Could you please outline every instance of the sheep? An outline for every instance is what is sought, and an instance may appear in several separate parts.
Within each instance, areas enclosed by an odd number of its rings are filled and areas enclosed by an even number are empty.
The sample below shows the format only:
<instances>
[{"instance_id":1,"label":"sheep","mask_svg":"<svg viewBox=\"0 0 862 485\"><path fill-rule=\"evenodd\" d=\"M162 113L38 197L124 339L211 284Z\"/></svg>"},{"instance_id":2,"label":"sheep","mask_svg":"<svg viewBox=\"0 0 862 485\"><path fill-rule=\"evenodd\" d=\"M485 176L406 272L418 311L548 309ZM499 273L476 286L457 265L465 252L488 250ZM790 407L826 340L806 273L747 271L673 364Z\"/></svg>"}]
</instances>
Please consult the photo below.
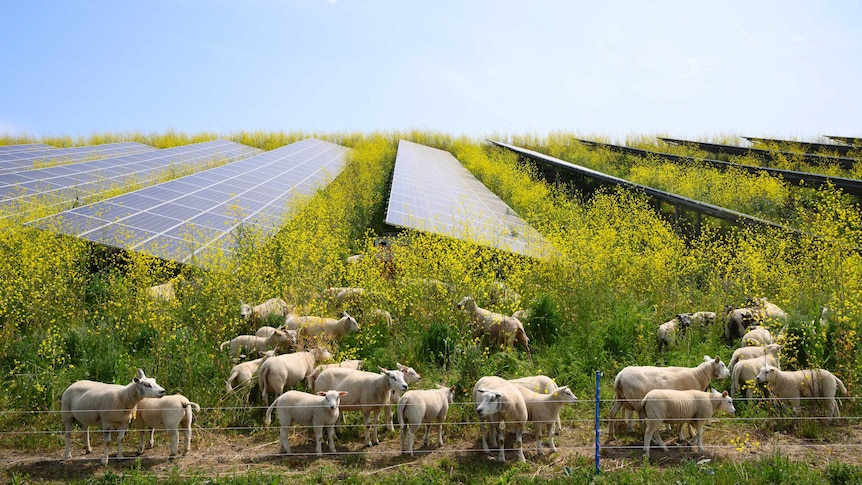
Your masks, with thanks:
<instances>
[{"instance_id":1,"label":"sheep","mask_svg":"<svg viewBox=\"0 0 862 485\"><path fill-rule=\"evenodd\" d=\"M841 380L826 369L813 369L793 371L782 371L774 366L764 365L756 377L758 383L766 382L772 396L780 401L788 401L794 413L798 414L800 397L823 398L827 401L829 408L828 417L840 417L838 405L835 399L836 391L839 387L844 396L849 396L849 393Z\"/></svg>"},{"instance_id":2,"label":"sheep","mask_svg":"<svg viewBox=\"0 0 862 485\"><path fill-rule=\"evenodd\" d=\"M256 306L252 306L241 301L240 314L243 319L258 323L266 321L271 316L275 316L284 317L288 314L289 308L287 303L282 298L272 298Z\"/></svg>"},{"instance_id":3,"label":"sheep","mask_svg":"<svg viewBox=\"0 0 862 485\"><path fill-rule=\"evenodd\" d=\"M165 394L165 390L157 384L156 379L146 377L142 369L138 369L137 375L131 383L125 386L85 380L76 381L65 390L61 399L61 415L65 430L65 459L71 459L70 446L71 428L74 419L87 428L85 434L85 448L87 453L91 452L89 433L89 426L100 426L104 434L104 453L102 464L107 465L111 431L117 429L118 458L123 458L122 441L131 420L135 406L144 398L162 398Z\"/></svg>"},{"instance_id":4,"label":"sheep","mask_svg":"<svg viewBox=\"0 0 862 485\"><path fill-rule=\"evenodd\" d=\"M536 375L513 379L509 379L509 382L522 386L534 392L544 394L548 394L558 388L556 382L550 377L543 375ZM558 435L561 431L561 422L559 416L552 431Z\"/></svg>"},{"instance_id":5,"label":"sheep","mask_svg":"<svg viewBox=\"0 0 862 485\"><path fill-rule=\"evenodd\" d=\"M704 451L702 439L705 424L718 411L723 411L731 415L735 415L735 409L731 398L726 391L720 392L713 390L709 392L694 390L654 389L647 393L641 401L641 407L646 420L644 435L644 455L649 459L651 441L655 439L665 452L669 451L661 437L660 430L662 424L667 422L692 425L696 430L696 440L692 444L692 451Z\"/></svg>"},{"instance_id":6,"label":"sheep","mask_svg":"<svg viewBox=\"0 0 862 485\"><path fill-rule=\"evenodd\" d=\"M528 414L528 421L533 423L535 431L537 454L542 456L542 436L547 429L551 451L556 453L556 447L554 441L554 429L559 419L560 411L563 405L577 402L577 398L568 386L558 387L547 394L534 392L521 385L516 385L524 399Z\"/></svg>"},{"instance_id":7,"label":"sheep","mask_svg":"<svg viewBox=\"0 0 862 485\"><path fill-rule=\"evenodd\" d=\"M659 325L657 332L657 340L659 353L663 348L667 349L671 343L675 340L675 336L678 331L684 334L686 329L691 323L691 318L689 314L679 314L671 320Z\"/></svg>"},{"instance_id":8,"label":"sheep","mask_svg":"<svg viewBox=\"0 0 862 485\"><path fill-rule=\"evenodd\" d=\"M770 332L766 328L758 326L748 331L742 338L743 345L748 346L763 346L773 344L773 338Z\"/></svg>"},{"instance_id":9,"label":"sheep","mask_svg":"<svg viewBox=\"0 0 862 485\"><path fill-rule=\"evenodd\" d=\"M357 254L349 256L345 259L345 263L349 265L356 264L360 262L364 259L365 255L363 254Z\"/></svg>"},{"instance_id":10,"label":"sheep","mask_svg":"<svg viewBox=\"0 0 862 485\"><path fill-rule=\"evenodd\" d=\"M353 360L347 360L337 363L317 365L307 379L307 385L309 389L314 389L314 382L322 371L327 368L336 367L342 367L357 370L361 369L363 362L362 360L351 359Z\"/></svg>"},{"instance_id":11,"label":"sheep","mask_svg":"<svg viewBox=\"0 0 862 485\"><path fill-rule=\"evenodd\" d=\"M263 338L267 338L276 332L280 328L271 327L273 326L264 325L257 329L255 333L255 336Z\"/></svg>"},{"instance_id":12,"label":"sheep","mask_svg":"<svg viewBox=\"0 0 862 485\"><path fill-rule=\"evenodd\" d=\"M776 356L771 354L766 354L761 358L743 360L736 363L732 370L732 375L731 394L734 399L738 399L737 390L741 387L746 388L746 398L751 400L753 392L753 385L748 384L754 380L756 386L756 377L764 363L780 368L779 362Z\"/></svg>"},{"instance_id":13,"label":"sheep","mask_svg":"<svg viewBox=\"0 0 862 485\"><path fill-rule=\"evenodd\" d=\"M501 281L497 281L495 280L488 289L489 305L517 305L521 299L521 295L510 288L506 284Z\"/></svg>"},{"instance_id":14,"label":"sheep","mask_svg":"<svg viewBox=\"0 0 862 485\"><path fill-rule=\"evenodd\" d=\"M341 398L349 393L345 391L332 390L315 394L291 390L280 395L267 409L264 421L266 426L270 426L272 410L277 409L280 423L280 444L283 452L290 454L291 450L288 438L288 427L292 424L313 427L315 436L316 454L322 456L323 429L327 428L330 453L336 454L334 425L340 414L339 406Z\"/></svg>"},{"instance_id":15,"label":"sheep","mask_svg":"<svg viewBox=\"0 0 862 485\"><path fill-rule=\"evenodd\" d=\"M322 292L322 296L328 300L332 309L339 310L343 309L345 304L357 302L364 296L365 292L364 288L344 287L329 287Z\"/></svg>"},{"instance_id":16,"label":"sheep","mask_svg":"<svg viewBox=\"0 0 862 485\"><path fill-rule=\"evenodd\" d=\"M781 345L777 344L770 344L765 346L749 346L736 349L733 354L729 364L729 368L733 369L738 362L742 360L758 358L768 355L772 356L778 362Z\"/></svg>"},{"instance_id":17,"label":"sheep","mask_svg":"<svg viewBox=\"0 0 862 485\"><path fill-rule=\"evenodd\" d=\"M422 424L426 424L423 446L427 447L431 423L437 423L437 443L438 447L443 445L443 424L448 412L449 406L453 401L455 387L438 386L435 390L410 390L401 395L397 403L397 413L400 432L401 452L414 456L413 448L416 431Z\"/></svg>"},{"instance_id":18,"label":"sheep","mask_svg":"<svg viewBox=\"0 0 862 485\"><path fill-rule=\"evenodd\" d=\"M704 362L693 368L677 367L630 366L623 369L616 375L614 383L614 402L609 415L609 424L608 441L614 440L615 417L617 412L623 408L640 413L642 398L652 389L704 390L712 380L725 378L730 376L730 372L718 355L714 359L704 355Z\"/></svg>"},{"instance_id":19,"label":"sheep","mask_svg":"<svg viewBox=\"0 0 862 485\"><path fill-rule=\"evenodd\" d=\"M299 336L309 340L315 340L323 337L329 340L340 340L345 334L350 333L358 332L360 328L355 319L345 311L340 319L311 316L304 316L298 317L288 324L296 325L296 330Z\"/></svg>"},{"instance_id":20,"label":"sheep","mask_svg":"<svg viewBox=\"0 0 862 485\"><path fill-rule=\"evenodd\" d=\"M196 403L189 401L184 395L176 394L156 399L152 398L144 398L137 405L134 419L135 427L139 429L139 444L138 451L141 455L144 451L145 434L149 435L147 448L153 448L154 444L153 436L156 429L167 431L171 436L170 457L174 457L178 452L179 429L183 429L184 439L184 445L182 455L186 455L190 448L193 411L200 412L200 406Z\"/></svg>"},{"instance_id":21,"label":"sheep","mask_svg":"<svg viewBox=\"0 0 862 485\"><path fill-rule=\"evenodd\" d=\"M489 437L492 447L498 447L497 435L499 430L499 443L498 462L505 463L505 434L508 429L515 432L515 442L520 462L526 462L523 452L523 432L528 416L528 411L520 387L496 376L484 376L478 380L474 386L472 394L479 420L484 453L490 453L485 433L485 420L489 422Z\"/></svg>"},{"instance_id":22,"label":"sheep","mask_svg":"<svg viewBox=\"0 0 862 485\"><path fill-rule=\"evenodd\" d=\"M503 345L508 348L516 341L530 354L529 339L520 320L481 308L475 302L472 297L466 296L457 305L458 309L467 309L471 314L475 324L474 337L488 336L492 342Z\"/></svg>"},{"instance_id":23,"label":"sheep","mask_svg":"<svg viewBox=\"0 0 862 485\"><path fill-rule=\"evenodd\" d=\"M742 308L734 309L730 306L726 306L725 311L727 318L724 331L726 340L728 346L732 345L735 340L741 338L744 334L746 329L751 326L756 322L756 314L749 308Z\"/></svg>"},{"instance_id":24,"label":"sheep","mask_svg":"<svg viewBox=\"0 0 862 485\"><path fill-rule=\"evenodd\" d=\"M245 351L250 353L255 352L262 353L270 349L283 349L297 343L297 332L293 330L276 330L273 334L266 338L253 335L241 335L220 344L219 349L223 352L226 345L230 345L230 353L232 357L237 358Z\"/></svg>"},{"instance_id":25,"label":"sheep","mask_svg":"<svg viewBox=\"0 0 862 485\"><path fill-rule=\"evenodd\" d=\"M529 322L532 313L530 309L522 309L514 312L511 316L523 322Z\"/></svg>"},{"instance_id":26,"label":"sheep","mask_svg":"<svg viewBox=\"0 0 862 485\"><path fill-rule=\"evenodd\" d=\"M381 309L372 309L367 316L368 320L374 323L384 323L387 329L392 327L393 320L391 315L388 311Z\"/></svg>"},{"instance_id":27,"label":"sheep","mask_svg":"<svg viewBox=\"0 0 862 485\"><path fill-rule=\"evenodd\" d=\"M276 355L274 350L265 351L262 357L249 361L237 364L233 367L229 376L226 382L226 393L232 392L234 387L239 387L251 383L263 362L269 358Z\"/></svg>"},{"instance_id":28,"label":"sheep","mask_svg":"<svg viewBox=\"0 0 862 485\"><path fill-rule=\"evenodd\" d=\"M786 312L776 305L770 302L764 297L760 297L751 301L749 307L759 313L759 320L769 319L780 320L787 320L788 316Z\"/></svg>"},{"instance_id":29,"label":"sheep","mask_svg":"<svg viewBox=\"0 0 862 485\"><path fill-rule=\"evenodd\" d=\"M690 324L700 326L701 328L706 327L712 324L715 320L716 316L716 312L699 311L692 314L689 314L690 318Z\"/></svg>"},{"instance_id":30,"label":"sheep","mask_svg":"<svg viewBox=\"0 0 862 485\"><path fill-rule=\"evenodd\" d=\"M258 372L258 382L264 403L268 403L268 392L273 392L276 396L281 394L285 387L293 386L307 378L313 370L318 361L328 360L332 358L331 352L323 348L315 348L311 350L271 357L262 363Z\"/></svg>"},{"instance_id":31,"label":"sheep","mask_svg":"<svg viewBox=\"0 0 862 485\"><path fill-rule=\"evenodd\" d=\"M389 404L390 391L395 390L407 391L408 385L405 381L403 372L398 370L389 370L379 367L380 373L376 373L342 368L331 368L323 370L314 383L314 391L322 391L335 389L349 391L349 396L341 401L341 411L361 411L364 417L365 437L365 445L370 447L379 443L377 425L381 409Z\"/></svg>"},{"instance_id":32,"label":"sheep","mask_svg":"<svg viewBox=\"0 0 862 485\"><path fill-rule=\"evenodd\" d=\"M386 427L388 431L394 431L392 412L392 408L391 405L397 405L398 401L402 394L402 391L398 390L393 390L390 396L390 405L386 406L384 410L384 419ZM406 366L396 362L397 369L403 373L405 381L408 385L421 381L421 375L412 367Z\"/></svg>"},{"instance_id":33,"label":"sheep","mask_svg":"<svg viewBox=\"0 0 862 485\"><path fill-rule=\"evenodd\" d=\"M147 288L147 296L151 299L157 301L171 301L176 299L176 287L184 279L182 275L178 275L177 277L159 285L152 286Z\"/></svg>"}]
</instances>

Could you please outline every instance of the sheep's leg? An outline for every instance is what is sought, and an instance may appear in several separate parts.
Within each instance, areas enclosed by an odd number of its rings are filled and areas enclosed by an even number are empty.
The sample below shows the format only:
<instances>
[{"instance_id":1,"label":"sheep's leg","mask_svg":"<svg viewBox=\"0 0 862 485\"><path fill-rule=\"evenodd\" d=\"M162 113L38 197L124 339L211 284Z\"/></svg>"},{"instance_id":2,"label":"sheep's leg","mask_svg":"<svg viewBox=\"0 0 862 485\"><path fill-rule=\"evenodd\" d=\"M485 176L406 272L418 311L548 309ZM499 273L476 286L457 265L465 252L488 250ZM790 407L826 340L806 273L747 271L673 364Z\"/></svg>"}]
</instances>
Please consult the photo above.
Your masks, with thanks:
<instances>
[{"instance_id":1,"label":"sheep's leg","mask_svg":"<svg viewBox=\"0 0 862 485\"><path fill-rule=\"evenodd\" d=\"M117 433L118 449L117 458L123 458L122 444L123 440L128 424L119 428ZM110 440L110 430L107 438Z\"/></svg>"},{"instance_id":2,"label":"sheep's leg","mask_svg":"<svg viewBox=\"0 0 862 485\"><path fill-rule=\"evenodd\" d=\"M407 425L406 444L406 450L408 454L412 457L414 456L414 446L416 431L420 425L417 425L412 423Z\"/></svg>"},{"instance_id":3,"label":"sheep's leg","mask_svg":"<svg viewBox=\"0 0 862 485\"><path fill-rule=\"evenodd\" d=\"M149 431L149 440L147 448L150 449L154 448L154 434L155 428L150 428Z\"/></svg>"},{"instance_id":4,"label":"sheep's leg","mask_svg":"<svg viewBox=\"0 0 862 485\"><path fill-rule=\"evenodd\" d=\"M145 433L148 432L144 429L139 429L138 436L139 434L138 452L139 454L143 454L145 449Z\"/></svg>"},{"instance_id":5,"label":"sheep's leg","mask_svg":"<svg viewBox=\"0 0 862 485\"><path fill-rule=\"evenodd\" d=\"M427 423L426 425L425 423L425 431L423 441L423 445L424 447L428 447L428 440L430 432L430 428L431 424Z\"/></svg>"},{"instance_id":6,"label":"sheep's leg","mask_svg":"<svg viewBox=\"0 0 862 485\"><path fill-rule=\"evenodd\" d=\"M68 460L69 459L71 458L70 446L71 436L71 431L67 426L64 433L65 443L65 448L64 459Z\"/></svg>"},{"instance_id":7,"label":"sheep's leg","mask_svg":"<svg viewBox=\"0 0 862 485\"><path fill-rule=\"evenodd\" d=\"M504 444L505 440L505 429L500 433L499 442L498 462L505 463L505 448ZM500 424L498 423L493 423L494 428Z\"/></svg>"},{"instance_id":8,"label":"sheep's leg","mask_svg":"<svg viewBox=\"0 0 862 485\"><path fill-rule=\"evenodd\" d=\"M378 432L378 427L381 411L380 407L376 409L372 409L371 413L372 421L372 428L371 432L372 436L372 440L375 445L379 445Z\"/></svg>"},{"instance_id":9,"label":"sheep's leg","mask_svg":"<svg viewBox=\"0 0 862 485\"><path fill-rule=\"evenodd\" d=\"M556 453L557 450L555 445L554 438L553 430L554 426L553 422L550 422L543 425L542 428L543 430L547 430L548 434L550 448L552 452Z\"/></svg>"},{"instance_id":10,"label":"sheep's leg","mask_svg":"<svg viewBox=\"0 0 862 485\"><path fill-rule=\"evenodd\" d=\"M394 433L394 428L392 412L392 405L388 403L388 400L387 403L384 407L384 418L387 430Z\"/></svg>"},{"instance_id":11,"label":"sheep's leg","mask_svg":"<svg viewBox=\"0 0 862 485\"><path fill-rule=\"evenodd\" d=\"M336 453L335 444L335 430L334 425L330 425L328 426L328 430L329 448L331 453L334 454Z\"/></svg>"},{"instance_id":12,"label":"sheep's leg","mask_svg":"<svg viewBox=\"0 0 862 485\"><path fill-rule=\"evenodd\" d=\"M542 449L542 438L543 430L544 426L539 422L534 422L534 432L536 440L536 449L537 455L541 456L543 454Z\"/></svg>"},{"instance_id":13,"label":"sheep's leg","mask_svg":"<svg viewBox=\"0 0 862 485\"><path fill-rule=\"evenodd\" d=\"M615 432L614 434L615 426L615 421L616 415L622 407L622 400L615 399L612 407L609 413L609 422L608 437L607 441L611 441L615 439Z\"/></svg>"},{"instance_id":14,"label":"sheep's leg","mask_svg":"<svg viewBox=\"0 0 862 485\"><path fill-rule=\"evenodd\" d=\"M365 445L370 448L372 446L370 424L372 419L370 410L364 410L363 413L364 426L365 434Z\"/></svg>"},{"instance_id":15,"label":"sheep's leg","mask_svg":"<svg viewBox=\"0 0 862 485\"><path fill-rule=\"evenodd\" d=\"M92 448L90 443L90 439L89 426L85 426L84 434L85 452L86 454L90 454L92 452Z\"/></svg>"},{"instance_id":16,"label":"sheep's leg","mask_svg":"<svg viewBox=\"0 0 862 485\"><path fill-rule=\"evenodd\" d=\"M439 420L437 425L438 435L438 439L437 441L438 447L442 447L444 443L443 442L443 420Z\"/></svg>"},{"instance_id":17,"label":"sheep's leg","mask_svg":"<svg viewBox=\"0 0 862 485\"><path fill-rule=\"evenodd\" d=\"M697 451L698 447L702 454L703 450L704 451L702 439L704 429L703 428L707 421L703 420L697 422L695 426L696 427L697 435L696 441L693 439L692 451Z\"/></svg>"},{"instance_id":18,"label":"sheep's leg","mask_svg":"<svg viewBox=\"0 0 862 485\"><path fill-rule=\"evenodd\" d=\"M483 452L486 453L490 453L488 443L486 439L485 428L484 420L481 417L479 418L480 432L482 440Z\"/></svg>"},{"instance_id":19,"label":"sheep's leg","mask_svg":"<svg viewBox=\"0 0 862 485\"><path fill-rule=\"evenodd\" d=\"M284 453L289 454L291 453L290 449L289 438L288 432L287 425L282 424L280 427L280 439L281 449Z\"/></svg>"},{"instance_id":20,"label":"sheep's leg","mask_svg":"<svg viewBox=\"0 0 862 485\"><path fill-rule=\"evenodd\" d=\"M191 429L193 417L192 409L192 405L186 406L186 415L183 421L184 444L183 455L186 455L190 449L191 435L192 429Z\"/></svg>"},{"instance_id":21,"label":"sheep's leg","mask_svg":"<svg viewBox=\"0 0 862 485\"><path fill-rule=\"evenodd\" d=\"M170 452L169 457L173 457L177 454L179 441L179 430L175 427L169 431L171 436L171 441Z\"/></svg>"},{"instance_id":22,"label":"sheep's leg","mask_svg":"<svg viewBox=\"0 0 862 485\"><path fill-rule=\"evenodd\" d=\"M313 426L315 438L315 445L316 453L318 457L322 456L323 427L322 425L317 424Z\"/></svg>"},{"instance_id":23,"label":"sheep's leg","mask_svg":"<svg viewBox=\"0 0 862 485\"><path fill-rule=\"evenodd\" d=\"M110 430L103 430L104 444L104 452L103 457L101 461L103 465L107 465L108 461L110 444L110 437L111 435ZM118 439L118 446L120 446L121 441ZM119 454L117 458L120 458Z\"/></svg>"},{"instance_id":24,"label":"sheep's leg","mask_svg":"<svg viewBox=\"0 0 862 485\"><path fill-rule=\"evenodd\" d=\"M518 452L519 462L526 462L526 460L523 451L523 427L521 427L515 431L516 436L515 441Z\"/></svg>"}]
</instances>

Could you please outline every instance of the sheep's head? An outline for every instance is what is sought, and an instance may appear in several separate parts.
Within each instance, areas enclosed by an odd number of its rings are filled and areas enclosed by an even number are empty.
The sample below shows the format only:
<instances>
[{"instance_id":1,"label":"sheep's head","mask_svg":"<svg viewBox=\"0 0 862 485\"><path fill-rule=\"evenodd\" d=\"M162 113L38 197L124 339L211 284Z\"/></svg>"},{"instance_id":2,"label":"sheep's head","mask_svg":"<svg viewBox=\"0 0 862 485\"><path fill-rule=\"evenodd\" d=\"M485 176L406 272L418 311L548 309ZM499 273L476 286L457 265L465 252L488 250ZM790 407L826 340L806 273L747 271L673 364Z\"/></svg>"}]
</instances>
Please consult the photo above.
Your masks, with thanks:
<instances>
[{"instance_id":1,"label":"sheep's head","mask_svg":"<svg viewBox=\"0 0 862 485\"><path fill-rule=\"evenodd\" d=\"M708 355L704 357L704 362L709 363L712 368L713 372L712 374L714 379L726 378L730 376L730 372L729 370L721 359L720 356L716 356L714 359Z\"/></svg>"},{"instance_id":2,"label":"sheep's head","mask_svg":"<svg viewBox=\"0 0 862 485\"><path fill-rule=\"evenodd\" d=\"M735 415L735 408L732 402L732 398L728 394L726 390L721 393L712 388L711 392L711 396L713 400L719 400L718 406L715 408L720 411L723 411L731 415Z\"/></svg>"},{"instance_id":3,"label":"sheep's head","mask_svg":"<svg viewBox=\"0 0 862 485\"><path fill-rule=\"evenodd\" d=\"M408 385L405 380L404 373L399 370L388 370L379 366L379 370L384 374L387 375L388 384L390 389L402 391L408 391Z\"/></svg>"},{"instance_id":4,"label":"sheep's head","mask_svg":"<svg viewBox=\"0 0 862 485\"><path fill-rule=\"evenodd\" d=\"M398 370L402 372L404 375L405 380L408 384L420 381L421 380L421 376L414 368L400 364L401 363L396 363Z\"/></svg>"},{"instance_id":5,"label":"sheep's head","mask_svg":"<svg viewBox=\"0 0 862 485\"><path fill-rule=\"evenodd\" d=\"M457 309L461 310L463 309L471 303L473 302L473 301L472 297L468 296L466 296L456 305Z\"/></svg>"},{"instance_id":6,"label":"sheep's head","mask_svg":"<svg viewBox=\"0 0 862 485\"><path fill-rule=\"evenodd\" d=\"M551 393L553 398L558 401L561 401L565 403L574 403L578 401L577 397L574 394L568 386L563 386L557 388Z\"/></svg>"},{"instance_id":7,"label":"sheep's head","mask_svg":"<svg viewBox=\"0 0 862 485\"><path fill-rule=\"evenodd\" d=\"M480 418L483 417L492 415L499 412L501 410L504 403L504 398L502 393L493 390L479 389L478 391L481 395L481 401L477 404L476 411Z\"/></svg>"},{"instance_id":8,"label":"sheep's head","mask_svg":"<svg viewBox=\"0 0 862 485\"><path fill-rule=\"evenodd\" d=\"M529 338L526 333L524 329L519 327L516 331L515 339L522 345L528 354L532 353L529 346Z\"/></svg>"},{"instance_id":9,"label":"sheep's head","mask_svg":"<svg viewBox=\"0 0 862 485\"><path fill-rule=\"evenodd\" d=\"M252 306L244 303L241 303L240 310L240 314L243 319L247 319L250 318L253 312Z\"/></svg>"},{"instance_id":10,"label":"sheep's head","mask_svg":"<svg viewBox=\"0 0 862 485\"><path fill-rule=\"evenodd\" d=\"M770 375L774 375L779 370L775 367L764 364L761 368L759 372L756 377L756 381L759 383L769 382L770 378Z\"/></svg>"},{"instance_id":11,"label":"sheep's head","mask_svg":"<svg viewBox=\"0 0 862 485\"><path fill-rule=\"evenodd\" d=\"M138 369L137 376L132 380L142 397L149 398L160 398L164 396L166 392L165 389L158 385L155 379L147 377L142 369Z\"/></svg>"},{"instance_id":12,"label":"sheep's head","mask_svg":"<svg viewBox=\"0 0 862 485\"><path fill-rule=\"evenodd\" d=\"M324 403L325 407L331 410L337 410L340 404L340 398L349 393L346 391L331 390L327 391L319 391L317 394L324 397Z\"/></svg>"},{"instance_id":13,"label":"sheep's head","mask_svg":"<svg viewBox=\"0 0 862 485\"><path fill-rule=\"evenodd\" d=\"M346 333L358 332L360 330L357 321L345 311L342 318L347 320Z\"/></svg>"},{"instance_id":14,"label":"sheep's head","mask_svg":"<svg viewBox=\"0 0 862 485\"><path fill-rule=\"evenodd\" d=\"M691 314L686 313L682 313L677 315L677 319L680 325L681 330L684 330L691 325Z\"/></svg>"}]
</instances>

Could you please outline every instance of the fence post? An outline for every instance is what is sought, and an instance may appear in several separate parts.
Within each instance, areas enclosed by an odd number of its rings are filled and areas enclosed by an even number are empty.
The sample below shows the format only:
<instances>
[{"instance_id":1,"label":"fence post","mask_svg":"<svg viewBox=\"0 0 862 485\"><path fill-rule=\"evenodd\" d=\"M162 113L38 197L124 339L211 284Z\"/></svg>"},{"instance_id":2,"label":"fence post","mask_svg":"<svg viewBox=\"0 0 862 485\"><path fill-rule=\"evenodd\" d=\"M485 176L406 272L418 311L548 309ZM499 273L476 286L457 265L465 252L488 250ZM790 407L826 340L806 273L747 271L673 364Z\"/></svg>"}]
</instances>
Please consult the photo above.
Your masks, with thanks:
<instances>
[{"instance_id":1,"label":"fence post","mask_svg":"<svg viewBox=\"0 0 862 485\"><path fill-rule=\"evenodd\" d=\"M596 371L596 381L595 404L595 473L600 474L600 380L602 375L601 371Z\"/></svg>"}]
</instances>

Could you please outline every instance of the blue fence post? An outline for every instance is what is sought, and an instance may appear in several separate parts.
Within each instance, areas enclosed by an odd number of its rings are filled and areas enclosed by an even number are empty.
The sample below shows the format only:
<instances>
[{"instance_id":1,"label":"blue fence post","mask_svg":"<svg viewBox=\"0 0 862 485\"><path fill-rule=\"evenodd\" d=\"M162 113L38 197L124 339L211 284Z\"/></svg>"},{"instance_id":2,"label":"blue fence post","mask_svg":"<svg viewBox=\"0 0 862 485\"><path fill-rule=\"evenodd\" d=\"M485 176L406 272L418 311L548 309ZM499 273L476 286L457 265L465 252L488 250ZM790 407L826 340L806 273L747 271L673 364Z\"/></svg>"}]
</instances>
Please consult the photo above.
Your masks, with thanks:
<instances>
[{"instance_id":1,"label":"blue fence post","mask_svg":"<svg viewBox=\"0 0 862 485\"><path fill-rule=\"evenodd\" d=\"M595 473L600 474L600 380L602 375L601 371L596 371L596 382L595 405Z\"/></svg>"}]
</instances>

